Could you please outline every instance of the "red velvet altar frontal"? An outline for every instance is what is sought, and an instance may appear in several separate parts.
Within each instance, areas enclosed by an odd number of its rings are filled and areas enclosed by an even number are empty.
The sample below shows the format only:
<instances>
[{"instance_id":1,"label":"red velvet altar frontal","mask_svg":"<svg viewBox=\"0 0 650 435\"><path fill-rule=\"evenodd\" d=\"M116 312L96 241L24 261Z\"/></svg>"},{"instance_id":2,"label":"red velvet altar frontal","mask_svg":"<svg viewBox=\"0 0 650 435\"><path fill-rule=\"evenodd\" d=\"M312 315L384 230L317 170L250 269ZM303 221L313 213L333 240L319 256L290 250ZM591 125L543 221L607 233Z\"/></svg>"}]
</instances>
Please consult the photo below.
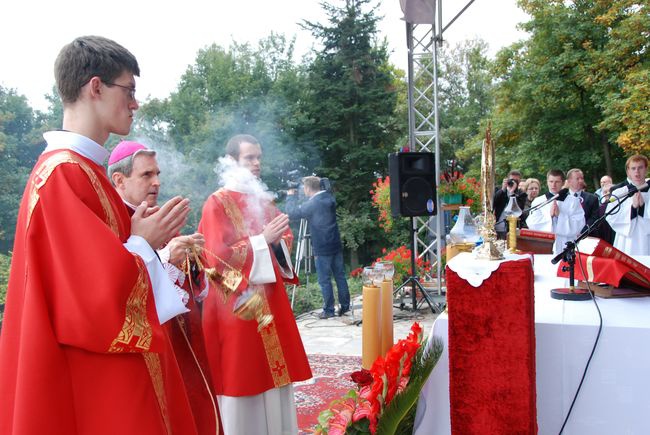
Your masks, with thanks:
<instances>
[{"instance_id":1,"label":"red velvet altar frontal","mask_svg":"<svg viewBox=\"0 0 650 435\"><path fill-rule=\"evenodd\" d=\"M477 289L447 267L447 294L449 325L450 413L452 434L471 435L533 434L537 433L536 408L534 306L534 275L531 262L527 259L505 262Z\"/></svg>"}]
</instances>

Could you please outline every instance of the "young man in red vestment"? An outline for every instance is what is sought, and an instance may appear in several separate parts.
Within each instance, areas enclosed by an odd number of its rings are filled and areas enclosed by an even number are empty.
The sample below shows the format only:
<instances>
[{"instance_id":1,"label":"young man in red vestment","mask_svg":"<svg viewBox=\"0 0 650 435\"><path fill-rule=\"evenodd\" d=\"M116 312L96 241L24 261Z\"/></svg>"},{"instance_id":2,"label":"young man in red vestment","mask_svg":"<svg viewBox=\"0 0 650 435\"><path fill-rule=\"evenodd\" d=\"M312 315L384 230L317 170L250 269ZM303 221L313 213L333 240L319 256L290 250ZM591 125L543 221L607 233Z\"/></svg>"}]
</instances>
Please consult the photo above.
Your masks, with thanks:
<instances>
[{"instance_id":1,"label":"young man in red vestment","mask_svg":"<svg viewBox=\"0 0 650 435\"><path fill-rule=\"evenodd\" d=\"M158 209L149 209L145 203L139 204L131 220L120 198L111 185L102 165L109 153L102 145L111 134L128 135L137 104L134 75L140 75L137 61L129 51L113 41L99 36L79 37L60 51L55 64L55 79L63 104L63 130L45 133L47 146L29 177L19 212L3 326L0 338L0 434L198 434L187 392L164 323L186 310L153 251L183 227L188 211L188 201L177 196Z\"/></svg>"},{"instance_id":2,"label":"young man in red vestment","mask_svg":"<svg viewBox=\"0 0 650 435\"><path fill-rule=\"evenodd\" d=\"M292 237L288 224L288 216L279 212L272 202L272 197L260 187L261 159L262 151L259 142L251 135L238 135L230 139L226 147L227 157L220 161L229 168L222 175L226 185L211 195L204 205L198 231L205 235L208 261L220 275L203 305L203 327L208 355L224 427L224 433L242 435L297 434L297 422L292 382L310 379L311 372L284 286L284 282L296 282L289 256ZM258 304L248 311L254 299Z\"/></svg>"},{"instance_id":3,"label":"young man in red vestment","mask_svg":"<svg viewBox=\"0 0 650 435\"><path fill-rule=\"evenodd\" d=\"M202 234L196 233L189 235L176 235L157 251L160 261L179 295L190 311L179 315L165 324L168 328L175 354L184 378L199 433L214 433L212 417L216 406L206 355L201 323L201 316L198 304L207 296L208 290L207 280L203 271L199 271L195 256L199 255L205 241ZM132 216L137 208L136 204L146 202L149 207L157 207L160 187L160 172L155 151L138 142L122 141L112 151L108 160L108 175L117 192L124 202L128 213Z\"/></svg>"}]
</instances>

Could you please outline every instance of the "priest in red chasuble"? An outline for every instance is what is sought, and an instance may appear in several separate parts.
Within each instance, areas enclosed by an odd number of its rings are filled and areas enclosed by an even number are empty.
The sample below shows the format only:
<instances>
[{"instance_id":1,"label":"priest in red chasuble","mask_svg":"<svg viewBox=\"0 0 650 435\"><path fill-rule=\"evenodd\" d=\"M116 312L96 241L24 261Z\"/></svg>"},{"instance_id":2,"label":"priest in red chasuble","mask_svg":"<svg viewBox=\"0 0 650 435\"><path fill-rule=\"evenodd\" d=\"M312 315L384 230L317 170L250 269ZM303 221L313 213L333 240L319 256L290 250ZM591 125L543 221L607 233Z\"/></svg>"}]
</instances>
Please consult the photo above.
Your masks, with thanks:
<instances>
[{"instance_id":1,"label":"priest in red chasuble","mask_svg":"<svg viewBox=\"0 0 650 435\"><path fill-rule=\"evenodd\" d=\"M297 434L297 422L292 383L312 378L310 368L284 286L284 282L297 282L297 277L293 274L289 253L292 237L288 224L288 217L278 211L260 181L262 149L257 139L249 135L236 135L226 145L226 157L221 159L220 173L224 187L212 194L205 202L199 227L206 240L206 260L217 272L214 287L210 291L203 308L203 327L210 366L224 426L224 434L258 435Z\"/></svg>"},{"instance_id":2,"label":"priest in red chasuble","mask_svg":"<svg viewBox=\"0 0 650 435\"><path fill-rule=\"evenodd\" d=\"M19 211L4 320L0 338L0 434L64 434L68 435L149 434L199 434L185 384L164 323L186 310L153 250L182 228L188 212L188 201L177 196L155 211L140 203L131 219L102 166L109 153L103 146L111 133L127 136L138 104L135 98L135 78L140 73L136 58L122 46L104 37L79 37L61 50L55 64L56 85L63 102L63 130L45 133L47 145L29 177Z\"/></svg>"}]
</instances>

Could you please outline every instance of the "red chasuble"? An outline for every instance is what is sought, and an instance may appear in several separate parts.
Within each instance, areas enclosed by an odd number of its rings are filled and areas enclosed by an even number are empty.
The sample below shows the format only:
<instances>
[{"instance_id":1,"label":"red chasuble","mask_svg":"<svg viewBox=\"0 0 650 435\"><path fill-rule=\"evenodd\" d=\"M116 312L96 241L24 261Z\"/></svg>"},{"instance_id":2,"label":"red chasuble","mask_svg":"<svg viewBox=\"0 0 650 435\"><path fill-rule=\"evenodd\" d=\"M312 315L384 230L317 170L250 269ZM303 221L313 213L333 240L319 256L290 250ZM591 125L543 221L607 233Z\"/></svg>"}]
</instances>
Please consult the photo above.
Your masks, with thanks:
<instances>
[{"instance_id":1,"label":"red chasuble","mask_svg":"<svg viewBox=\"0 0 650 435\"><path fill-rule=\"evenodd\" d=\"M247 205L250 195L221 189L209 197L204 205L198 231L205 235L207 251L206 258L209 266L215 268L221 276L220 282L210 291L203 308L203 329L211 372L217 394L231 396L250 396L260 394L268 390L311 378L311 372L275 256L271 252L276 282L256 287L261 290L264 297L264 311L273 315L273 321L258 333L256 320L243 320L233 314L233 307L236 297L249 286L248 280L253 260L253 252L248 236L261 234L264 225L280 213L274 205L253 200ZM287 246L291 247L292 235L289 230L283 237Z\"/></svg>"},{"instance_id":2,"label":"red chasuble","mask_svg":"<svg viewBox=\"0 0 650 435\"><path fill-rule=\"evenodd\" d=\"M200 274L196 282L192 280L191 273L186 273L182 286L177 280L174 284L182 288L190 295L189 300L186 306L190 311L179 315L165 323L164 327L169 335L176 359L185 384L187 394L197 428L199 434L212 434L219 433L222 425L209 370L203 337L200 308L194 299L199 296L200 292L205 286L205 274ZM131 218L136 210L124 203L126 211ZM187 263L183 263L183 270L187 267Z\"/></svg>"},{"instance_id":3,"label":"red chasuble","mask_svg":"<svg viewBox=\"0 0 650 435\"><path fill-rule=\"evenodd\" d=\"M6 308L0 340L0 434L90 434L95 435L112 434L198 434L179 366L172 350L167 322L164 327L159 324L152 291L145 265L139 257L127 251L123 245L130 233L130 220L122 202L106 177L104 168L69 150L59 150L42 155L29 178L19 211Z\"/></svg>"}]
</instances>

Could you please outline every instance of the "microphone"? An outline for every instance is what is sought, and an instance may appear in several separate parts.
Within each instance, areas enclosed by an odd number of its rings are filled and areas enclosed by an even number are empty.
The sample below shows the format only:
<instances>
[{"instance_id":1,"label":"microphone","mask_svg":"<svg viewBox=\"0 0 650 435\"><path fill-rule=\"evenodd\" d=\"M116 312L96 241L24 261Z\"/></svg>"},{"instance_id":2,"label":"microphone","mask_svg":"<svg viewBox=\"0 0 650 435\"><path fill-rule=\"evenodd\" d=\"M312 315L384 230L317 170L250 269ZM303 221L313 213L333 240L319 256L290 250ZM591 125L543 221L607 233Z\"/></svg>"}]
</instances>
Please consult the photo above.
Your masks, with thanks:
<instances>
[{"instance_id":1,"label":"microphone","mask_svg":"<svg viewBox=\"0 0 650 435\"><path fill-rule=\"evenodd\" d=\"M627 192L623 193L618 196L611 194L611 199L610 197L609 202L614 202L618 201L622 198L630 197L637 192L647 192L649 189L649 185L650 179L646 179L644 184L638 187L634 185L624 186L627 188Z\"/></svg>"},{"instance_id":2,"label":"microphone","mask_svg":"<svg viewBox=\"0 0 650 435\"><path fill-rule=\"evenodd\" d=\"M644 184L638 187L634 185L628 186L628 193L626 194L630 195L637 192L646 192L648 191L650 179L646 179Z\"/></svg>"},{"instance_id":3,"label":"microphone","mask_svg":"<svg viewBox=\"0 0 650 435\"><path fill-rule=\"evenodd\" d=\"M545 201L529 209L529 213L533 211L535 211L541 208L555 200L564 201L568 195L569 191L569 189L567 188L563 188L551 197Z\"/></svg>"}]
</instances>

